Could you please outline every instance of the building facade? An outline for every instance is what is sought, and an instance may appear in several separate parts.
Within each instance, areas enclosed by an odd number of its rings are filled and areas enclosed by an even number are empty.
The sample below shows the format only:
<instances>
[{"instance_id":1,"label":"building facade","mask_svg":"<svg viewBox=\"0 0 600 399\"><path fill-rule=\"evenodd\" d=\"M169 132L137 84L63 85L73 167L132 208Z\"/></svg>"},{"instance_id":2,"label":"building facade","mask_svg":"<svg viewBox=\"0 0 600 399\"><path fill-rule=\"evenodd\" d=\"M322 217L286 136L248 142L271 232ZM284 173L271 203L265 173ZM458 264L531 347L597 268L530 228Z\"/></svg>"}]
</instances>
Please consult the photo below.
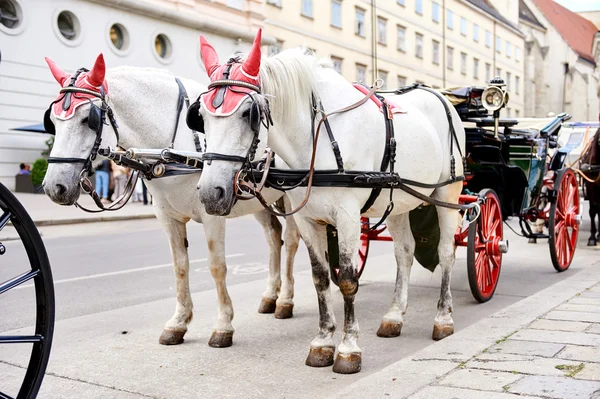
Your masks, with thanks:
<instances>
[{"instance_id":1,"label":"building facade","mask_svg":"<svg viewBox=\"0 0 600 399\"><path fill-rule=\"evenodd\" d=\"M520 28L526 36L525 105L525 117L544 117L550 112L566 112L572 115L572 121L597 121L600 114L600 69L598 65L600 61L600 36L597 25L551 0L520 0Z\"/></svg>"},{"instance_id":2,"label":"building facade","mask_svg":"<svg viewBox=\"0 0 600 399\"><path fill-rule=\"evenodd\" d=\"M44 58L49 56L70 74L83 66L90 68L99 53L103 53L108 68L126 65L167 69L176 75L208 83L199 52L199 35L204 33L224 60L236 51L247 51L258 28L264 25L264 0L29 0L1 0L0 28L0 181L14 190L14 178L21 162L32 164L46 148L45 142L50 136L46 134L21 132L11 129L41 123L46 109L58 94L58 85L50 73ZM262 41L267 45L275 42L266 31Z\"/></svg>"},{"instance_id":3,"label":"building facade","mask_svg":"<svg viewBox=\"0 0 600 399\"><path fill-rule=\"evenodd\" d=\"M390 89L416 82L424 83L436 88L446 88L463 85L485 86L492 77L500 75L507 83L511 96L507 111L509 116L518 117L523 115L524 36L518 29L518 0L502 0L493 2L486 0L377 0L266 0L266 31L279 41L269 49L271 55L285 48L303 45L313 49L318 57L330 57L335 68L350 81L362 81L370 86L378 77L384 80L384 87Z\"/></svg>"}]
</instances>

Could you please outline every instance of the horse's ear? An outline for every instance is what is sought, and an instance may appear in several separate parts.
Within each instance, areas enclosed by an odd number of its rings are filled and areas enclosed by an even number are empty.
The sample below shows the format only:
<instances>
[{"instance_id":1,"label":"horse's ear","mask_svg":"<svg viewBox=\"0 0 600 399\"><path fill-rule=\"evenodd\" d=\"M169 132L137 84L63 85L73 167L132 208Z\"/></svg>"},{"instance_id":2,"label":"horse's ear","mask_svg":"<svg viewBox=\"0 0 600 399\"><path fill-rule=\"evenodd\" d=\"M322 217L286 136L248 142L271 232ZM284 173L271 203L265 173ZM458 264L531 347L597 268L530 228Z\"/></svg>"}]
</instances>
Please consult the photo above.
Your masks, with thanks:
<instances>
[{"instance_id":1,"label":"horse's ear","mask_svg":"<svg viewBox=\"0 0 600 399\"><path fill-rule=\"evenodd\" d=\"M260 28L257 33L252 48L242 66L243 71L248 75L252 77L258 77L260 69L261 57L261 46L262 32L262 28Z\"/></svg>"},{"instance_id":2,"label":"horse's ear","mask_svg":"<svg viewBox=\"0 0 600 399\"><path fill-rule=\"evenodd\" d=\"M218 55L216 51L209 43L203 35L200 35L200 50L202 59L208 76L210 77L215 70L219 67Z\"/></svg>"},{"instance_id":3,"label":"horse's ear","mask_svg":"<svg viewBox=\"0 0 600 399\"><path fill-rule=\"evenodd\" d=\"M45 57L45 61L46 61L49 67L52 74L57 82L62 86L63 86L64 82L67 80L70 75L63 70L53 61L47 57Z\"/></svg>"},{"instance_id":4,"label":"horse's ear","mask_svg":"<svg viewBox=\"0 0 600 399\"><path fill-rule=\"evenodd\" d=\"M106 69L102 52L97 58L93 67L90 71L87 77L89 83L93 86L100 87L104 81Z\"/></svg>"}]
</instances>

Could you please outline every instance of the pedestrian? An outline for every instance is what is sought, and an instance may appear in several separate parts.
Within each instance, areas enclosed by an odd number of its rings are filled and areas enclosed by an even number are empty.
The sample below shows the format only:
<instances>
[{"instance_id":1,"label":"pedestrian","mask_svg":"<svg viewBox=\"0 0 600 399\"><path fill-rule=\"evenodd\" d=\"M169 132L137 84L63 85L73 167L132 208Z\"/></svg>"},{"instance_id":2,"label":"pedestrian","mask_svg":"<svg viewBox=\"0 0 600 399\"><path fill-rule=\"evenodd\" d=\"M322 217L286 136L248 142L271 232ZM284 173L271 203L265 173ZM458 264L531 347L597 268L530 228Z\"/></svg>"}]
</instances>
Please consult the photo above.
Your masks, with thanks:
<instances>
[{"instance_id":1,"label":"pedestrian","mask_svg":"<svg viewBox=\"0 0 600 399\"><path fill-rule=\"evenodd\" d=\"M18 175L29 175L30 173L30 171L28 169L26 164L25 163L21 163L20 165L20 169L18 173Z\"/></svg>"},{"instance_id":2,"label":"pedestrian","mask_svg":"<svg viewBox=\"0 0 600 399\"><path fill-rule=\"evenodd\" d=\"M96 170L95 172L96 176L96 191L101 198L101 202L105 204L110 203L108 193L111 168L110 160L107 159L102 161L102 162Z\"/></svg>"},{"instance_id":3,"label":"pedestrian","mask_svg":"<svg viewBox=\"0 0 600 399\"><path fill-rule=\"evenodd\" d=\"M115 187L114 191L115 199L119 197L124 194L127 180L129 175L129 169L126 167L117 164L113 161L111 161L114 180L115 182Z\"/></svg>"}]
</instances>

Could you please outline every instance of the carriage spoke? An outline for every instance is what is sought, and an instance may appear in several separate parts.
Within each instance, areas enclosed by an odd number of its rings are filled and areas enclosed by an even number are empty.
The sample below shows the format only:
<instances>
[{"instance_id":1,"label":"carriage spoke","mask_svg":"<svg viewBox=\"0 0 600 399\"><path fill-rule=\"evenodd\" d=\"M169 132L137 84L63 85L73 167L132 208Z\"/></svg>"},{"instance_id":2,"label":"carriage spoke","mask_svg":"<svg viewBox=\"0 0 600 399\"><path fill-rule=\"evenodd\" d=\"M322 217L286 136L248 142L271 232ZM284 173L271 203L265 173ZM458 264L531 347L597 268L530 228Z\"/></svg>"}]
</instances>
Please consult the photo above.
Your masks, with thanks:
<instances>
[{"instance_id":1,"label":"carriage spoke","mask_svg":"<svg viewBox=\"0 0 600 399\"><path fill-rule=\"evenodd\" d=\"M487 255L487 260L485 266L485 284L484 288L486 288L492 285L492 276L491 272L492 268L492 260L491 262L492 256Z\"/></svg>"},{"instance_id":2,"label":"carriage spoke","mask_svg":"<svg viewBox=\"0 0 600 399\"><path fill-rule=\"evenodd\" d=\"M39 335L35 335L31 336L0 336L0 344L23 343L38 343L43 341L43 336Z\"/></svg>"},{"instance_id":3,"label":"carriage spoke","mask_svg":"<svg viewBox=\"0 0 600 399\"><path fill-rule=\"evenodd\" d=\"M12 399L14 398L0 391L0 399Z\"/></svg>"},{"instance_id":4,"label":"carriage spoke","mask_svg":"<svg viewBox=\"0 0 600 399\"><path fill-rule=\"evenodd\" d=\"M32 270L10 280L8 280L0 284L0 295L7 291L22 284L27 281L35 277L39 274L39 270Z\"/></svg>"},{"instance_id":5,"label":"carriage spoke","mask_svg":"<svg viewBox=\"0 0 600 399\"><path fill-rule=\"evenodd\" d=\"M6 211L7 212L4 212L0 218L0 230L2 230L6 225L10 219L12 215L10 212Z\"/></svg>"},{"instance_id":6,"label":"carriage spoke","mask_svg":"<svg viewBox=\"0 0 600 399\"><path fill-rule=\"evenodd\" d=\"M490 258L494 267L496 270L500 268L499 260L499 256L491 256Z\"/></svg>"},{"instance_id":7,"label":"carriage spoke","mask_svg":"<svg viewBox=\"0 0 600 399\"><path fill-rule=\"evenodd\" d=\"M490 229L489 231L488 229L488 239L492 239L497 236L496 232L498 225L500 222L501 221L497 218L496 218L493 223Z\"/></svg>"}]
</instances>

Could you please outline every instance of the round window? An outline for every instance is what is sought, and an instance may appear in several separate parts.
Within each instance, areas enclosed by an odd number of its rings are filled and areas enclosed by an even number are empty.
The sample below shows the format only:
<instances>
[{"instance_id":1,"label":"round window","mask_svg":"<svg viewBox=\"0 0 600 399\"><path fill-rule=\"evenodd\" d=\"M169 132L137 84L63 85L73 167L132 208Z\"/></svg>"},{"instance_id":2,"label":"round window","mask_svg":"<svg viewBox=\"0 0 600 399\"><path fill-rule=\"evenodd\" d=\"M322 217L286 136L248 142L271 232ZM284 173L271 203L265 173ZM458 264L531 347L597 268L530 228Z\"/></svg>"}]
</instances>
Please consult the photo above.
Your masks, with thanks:
<instances>
[{"instance_id":1,"label":"round window","mask_svg":"<svg viewBox=\"0 0 600 399\"><path fill-rule=\"evenodd\" d=\"M0 24L9 29L14 29L18 27L21 21L22 13L20 6L15 1L11 0L0 0Z\"/></svg>"},{"instance_id":2,"label":"round window","mask_svg":"<svg viewBox=\"0 0 600 399\"><path fill-rule=\"evenodd\" d=\"M156 35L154 46L155 44L155 51L159 57L165 59L170 57L171 53L171 43L167 36L163 34Z\"/></svg>"},{"instance_id":3,"label":"round window","mask_svg":"<svg viewBox=\"0 0 600 399\"><path fill-rule=\"evenodd\" d=\"M80 33L80 26L79 21L76 16L72 13L68 11L62 11L58 16L57 22L58 28L62 36L68 40L73 40L77 39Z\"/></svg>"},{"instance_id":4,"label":"round window","mask_svg":"<svg viewBox=\"0 0 600 399\"><path fill-rule=\"evenodd\" d=\"M129 36L127 31L123 25L117 23L112 25L109 33L111 42L116 49L124 51L128 48L129 44Z\"/></svg>"}]
</instances>

